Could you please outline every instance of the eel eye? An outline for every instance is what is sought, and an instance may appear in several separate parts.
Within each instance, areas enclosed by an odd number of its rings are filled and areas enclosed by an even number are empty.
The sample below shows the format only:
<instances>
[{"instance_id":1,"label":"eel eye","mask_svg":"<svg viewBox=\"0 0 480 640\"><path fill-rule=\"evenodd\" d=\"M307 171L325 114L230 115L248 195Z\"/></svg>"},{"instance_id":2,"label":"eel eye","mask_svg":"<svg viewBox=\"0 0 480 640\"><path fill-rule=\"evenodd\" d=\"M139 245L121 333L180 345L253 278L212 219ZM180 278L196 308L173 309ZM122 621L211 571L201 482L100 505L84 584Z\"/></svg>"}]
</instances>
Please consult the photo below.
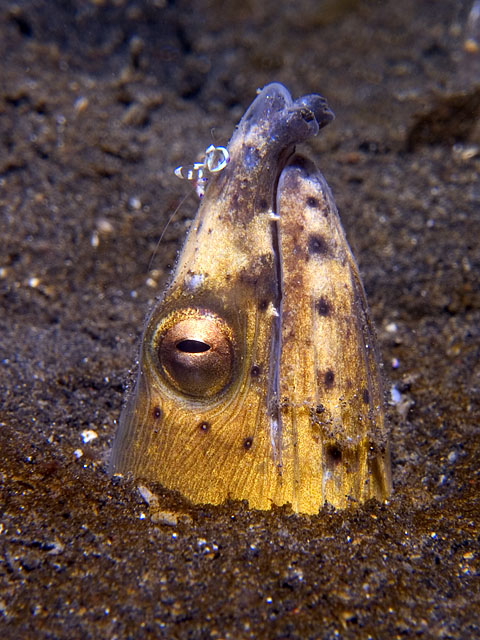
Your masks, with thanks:
<instances>
[{"instance_id":1,"label":"eel eye","mask_svg":"<svg viewBox=\"0 0 480 640\"><path fill-rule=\"evenodd\" d=\"M234 342L231 329L221 318L214 313L199 309L188 309L170 314L161 324L156 333L155 343L161 372L169 383L177 390L186 395L197 397L211 397L222 391L231 380L234 361Z\"/></svg>"}]
</instances>

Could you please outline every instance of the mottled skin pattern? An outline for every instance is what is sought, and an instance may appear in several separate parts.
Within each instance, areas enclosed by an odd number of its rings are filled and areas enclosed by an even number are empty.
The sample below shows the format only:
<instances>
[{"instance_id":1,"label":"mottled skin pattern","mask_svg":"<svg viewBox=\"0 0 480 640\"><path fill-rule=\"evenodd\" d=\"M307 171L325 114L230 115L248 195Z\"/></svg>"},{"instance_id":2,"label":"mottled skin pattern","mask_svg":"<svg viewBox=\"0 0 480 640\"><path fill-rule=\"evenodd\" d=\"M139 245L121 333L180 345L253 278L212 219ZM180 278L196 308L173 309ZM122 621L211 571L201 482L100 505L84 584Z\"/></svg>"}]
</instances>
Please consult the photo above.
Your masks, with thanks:
<instances>
[{"instance_id":1,"label":"mottled skin pattern","mask_svg":"<svg viewBox=\"0 0 480 640\"><path fill-rule=\"evenodd\" d=\"M322 499L339 507L347 506L347 500L363 501L371 497L384 498L391 491L384 423L383 397L374 337L368 314L366 302L356 263L346 241L332 197L323 177L313 164L301 158L293 158L280 176L277 204L281 253L283 258L283 308L281 374L281 396L284 408L283 424L291 434L293 456L291 474L298 488L295 498L299 511L310 511L318 500L318 487L322 486Z\"/></svg>"},{"instance_id":2,"label":"mottled skin pattern","mask_svg":"<svg viewBox=\"0 0 480 640\"><path fill-rule=\"evenodd\" d=\"M242 119L228 147L231 159L226 169L211 178L167 292L151 312L143 338L137 383L123 411L113 451L111 470L161 482L197 503L220 503L228 498L248 500L250 507L261 509L289 503L295 511L314 513L327 501L338 508L373 497L384 500L391 491L389 454L385 434L383 398L374 338L358 269L346 241L331 194L322 176L310 162L293 155L295 144L313 135L333 117L321 96L306 96L294 102L284 87L274 83L264 88ZM180 352L194 343L202 353ZM174 369L165 366L171 355Z\"/></svg>"}]
</instances>

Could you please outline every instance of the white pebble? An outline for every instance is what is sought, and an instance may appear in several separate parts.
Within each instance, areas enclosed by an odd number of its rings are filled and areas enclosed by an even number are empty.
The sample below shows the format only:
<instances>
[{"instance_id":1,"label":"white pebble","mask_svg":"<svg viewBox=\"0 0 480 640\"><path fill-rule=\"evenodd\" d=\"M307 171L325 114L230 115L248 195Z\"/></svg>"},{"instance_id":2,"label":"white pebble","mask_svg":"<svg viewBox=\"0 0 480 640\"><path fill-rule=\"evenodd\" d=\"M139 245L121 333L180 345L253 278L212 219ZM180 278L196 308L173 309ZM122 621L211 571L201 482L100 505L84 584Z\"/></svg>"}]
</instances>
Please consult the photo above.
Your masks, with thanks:
<instances>
[{"instance_id":1,"label":"white pebble","mask_svg":"<svg viewBox=\"0 0 480 640\"><path fill-rule=\"evenodd\" d=\"M393 403L395 404L399 404L402 400L402 396L400 392L395 385L392 385L391 390L391 398Z\"/></svg>"},{"instance_id":2,"label":"white pebble","mask_svg":"<svg viewBox=\"0 0 480 640\"><path fill-rule=\"evenodd\" d=\"M140 209L142 205L141 200L137 197L131 197L128 202L129 206L133 209L135 210L139 210Z\"/></svg>"},{"instance_id":3,"label":"white pebble","mask_svg":"<svg viewBox=\"0 0 480 640\"><path fill-rule=\"evenodd\" d=\"M109 234L113 232L114 230L113 224L107 219L105 218L99 218L97 221L97 228L100 233Z\"/></svg>"},{"instance_id":4,"label":"white pebble","mask_svg":"<svg viewBox=\"0 0 480 640\"><path fill-rule=\"evenodd\" d=\"M94 231L91 236L90 241L91 246L94 248L98 248L99 244L99 235L97 231Z\"/></svg>"},{"instance_id":5,"label":"white pebble","mask_svg":"<svg viewBox=\"0 0 480 640\"><path fill-rule=\"evenodd\" d=\"M144 485L139 485L137 488L141 496L146 503L151 506L155 506L158 505L158 497Z\"/></svg>"},{"instance_id":6,"label":"white pebble","mask_svg":"<svg viewBox=\"0 0 480 640\"><path fill-rule=\"evenodd\" d=\"M85 443L88 443L98 438L98 434L93 430L85 430L81 432L82 441Z\"/></svg>"}]
</instances>

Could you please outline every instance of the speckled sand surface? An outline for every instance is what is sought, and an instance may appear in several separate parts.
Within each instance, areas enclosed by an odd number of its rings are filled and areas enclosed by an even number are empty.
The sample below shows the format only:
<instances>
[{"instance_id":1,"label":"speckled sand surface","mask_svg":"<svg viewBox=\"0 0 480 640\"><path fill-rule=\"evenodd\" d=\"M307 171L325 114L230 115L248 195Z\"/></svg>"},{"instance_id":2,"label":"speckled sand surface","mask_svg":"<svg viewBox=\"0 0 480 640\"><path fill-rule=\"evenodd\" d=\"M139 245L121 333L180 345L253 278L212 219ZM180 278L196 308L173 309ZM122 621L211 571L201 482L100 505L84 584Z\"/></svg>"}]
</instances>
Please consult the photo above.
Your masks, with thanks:
<instances>
[{"instance_id":1,"label":"speckled sand surface","mask_svg":"<svg viewBox=\"0 0 480 640\"><path fill-rule=\"evenodd\" d=\"M0 294L1 423L0 628L1 638L189 638L193 639L480 638L480 500L479 496L480 422L480 221L479 88L474 57L465 55L462 44L470 2L418 0L370 2L192 0L163 2L4 0L0 6ZM295 96L316 91L326 96L338 119L304 149L318 162L333 189L352 248L358 258L378 332L389 388L396 385L391 412L395 493L388 505L370 504L357 510L304 517L280 510L253 513L237 502L218 507L191 507L156 486L161 510L177 515L177 525L154 522L135 485L108 479L106 463L146 311L161 290L195 210L195 199L172 172L176 165L193 161L212 142L224 145L258 87L274 80L282 81ZM168 217L178 210L148 268ZM89 430L99 436L87 443Z\"/></svg>"}]
</instances>

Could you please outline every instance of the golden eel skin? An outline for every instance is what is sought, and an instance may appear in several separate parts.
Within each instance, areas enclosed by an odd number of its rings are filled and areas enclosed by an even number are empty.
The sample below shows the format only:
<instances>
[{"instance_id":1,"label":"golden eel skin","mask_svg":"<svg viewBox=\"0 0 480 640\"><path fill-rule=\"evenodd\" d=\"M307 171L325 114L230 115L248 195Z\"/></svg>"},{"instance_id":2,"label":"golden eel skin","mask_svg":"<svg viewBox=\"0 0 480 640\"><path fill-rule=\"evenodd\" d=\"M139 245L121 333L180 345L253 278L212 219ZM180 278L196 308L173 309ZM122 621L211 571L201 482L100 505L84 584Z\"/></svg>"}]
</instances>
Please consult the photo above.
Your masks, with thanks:
<instances>
[{"instance_id":1,"label":"golden eel skin","mask_svg":"<svg viewBox=\"0 0 480 640\"><path fill-rule=\"evenodd\" d=\"M294 100L282 84L268 84L257 96L236 129L228 147L230 162L222 171L210 175L204 195L169 286L152 311L143 336L137 382L124 407L114 445L110 471L154 481L179 492L193 502L219 504L228 498L248 500L250 508L265 509L289 503L295 512L316 513L327 502L340 509L373 497L383 501L391 492L390 460L386 432L383 391L374 333L357 265L344 235L333 198L322 175L311 162L294 154L294 146L314 135L334 117L322 96L313 94Z\"/></svg>"}]
</instances>

